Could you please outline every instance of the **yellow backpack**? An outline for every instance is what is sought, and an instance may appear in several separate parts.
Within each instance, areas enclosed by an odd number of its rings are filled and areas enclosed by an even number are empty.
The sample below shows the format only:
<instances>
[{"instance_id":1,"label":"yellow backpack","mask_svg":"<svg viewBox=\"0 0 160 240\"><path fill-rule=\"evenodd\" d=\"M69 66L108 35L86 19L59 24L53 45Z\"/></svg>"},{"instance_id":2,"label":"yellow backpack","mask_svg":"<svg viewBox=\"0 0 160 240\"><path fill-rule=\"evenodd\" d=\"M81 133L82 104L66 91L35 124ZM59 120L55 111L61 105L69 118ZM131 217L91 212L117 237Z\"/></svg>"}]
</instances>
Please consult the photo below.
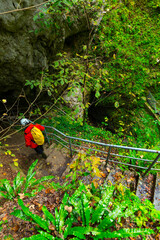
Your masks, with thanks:
<instances>
[{"instance_id":1,"label":"yellow backpack","mask_svg":"<svg viewBox=\"0 0 160 240\"><path fill-rule=\"evenodd\" d=\"M40 130L34 126L31 130L31 133L36 144L39 145L43 145L44 143L44 136L42 132L40 131L42 130Z\"/></svg>"}]
</instances>

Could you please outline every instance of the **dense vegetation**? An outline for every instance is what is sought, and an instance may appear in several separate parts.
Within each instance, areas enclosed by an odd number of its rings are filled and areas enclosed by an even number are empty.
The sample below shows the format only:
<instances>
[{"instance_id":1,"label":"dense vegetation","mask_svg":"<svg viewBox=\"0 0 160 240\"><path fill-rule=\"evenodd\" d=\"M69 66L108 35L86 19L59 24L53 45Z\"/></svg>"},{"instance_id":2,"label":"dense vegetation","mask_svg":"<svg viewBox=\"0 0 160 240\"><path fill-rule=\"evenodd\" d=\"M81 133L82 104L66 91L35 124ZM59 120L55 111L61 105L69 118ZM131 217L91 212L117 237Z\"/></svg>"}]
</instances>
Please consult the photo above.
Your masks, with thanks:
<instances>
[{"instance_id":1,"label":"dense vegetation","mask_svg":"<svg viewBox=\"0 0 160 240\"><path fill-rule=\"evenodd\" d=\"M160 32L159 9L159 5L158 1L120 1L116 0L112 1L96 1L93 5L92 1L85 2L76 0L71 2L52 1L35 16L34 20L41 23L41 27L38 31L45 32L46 27L50 28L57 36L61 36L61 31L60 24L65 21L70 27L80 15L84 15L88 23L88 33L81 41L78 48L74 45L68 53L63 52L59 53L51 66L42 73L43 77L39 80L26 81L26 85L30 85L32 89L39 86L41 90L46 91L53 104L64 103L70 103L70 97L78 95L78 105L73 106L72 117L81 124L87 123L87 112L89 107L93 105L100 106L112 106L114 109L109 117L105 116L101 127L107 126L109 121L113 123L117 133L121 136L126 135L130 138L135 138L138 144L144 147L151 147L159 145L159 122L143 110L149 90L154 93L157 101L159 100L160 80L159 66L160 62L160 52L159 47L160 41L159 36ZM48 110L49 106L45 104L44 108ZM63 98L66 93L68 98ZM52 17L48 20L47 15ZM83 115L78 113L83 111ZM92 92L92 98L89 97ZM58 19L54 17L58 15Z\"/></svg>"},{"instance_id":2,"label":"dense vegetation","mask_svg":"<svg viewBox=\"0 0 160 240\"><path fill-rule=\"evenodd\" d=\"M14 239L11 233L19 231L18 239L34 239L32 240L41 239L78 239L124 239L130 237L130 239L135 239L134 237L150 235L151 239L159 237L158 233L160 228L159 222L160 218L160 214L147 199L143 204L139 199L139 198L121 185L113 186L106 183L103 185L101 179L97 185L93 180L94 179L93 172L90 172L91 179L91 184L85 184L76 177L75 178L76 171L72 172L73 176L68 182L68 178L66 175L66 181L61 185L53 181L52 176L45 177L42 179L36 180L34 177L35 173L34 171L37 161L30 166L26 180L20 177L19 172L11 185L6 179L1 181L0 191L0 195L14 202L9 204L14 207L10 214L15 216L11 221L9 218L4 217L0 223L1 229L4 228L3 233L7 233L7 223L10 228L9 234L3 235L4 239L12 240ZM24 230L22 235L19 230L24 221L27 222L25 226L28 231L27 236ZM43 197L49 200L44 205L41 205ZM52 179L50 183L42 184L42 182L50 179ZM88 173L85 170L82 175L87 177ZM50 199L54 199L54 203L50 204ZM45 189L42 193L37 193L43 189ZM17 225L13 227L13 221Z\"/></svg>"}]
</instances>

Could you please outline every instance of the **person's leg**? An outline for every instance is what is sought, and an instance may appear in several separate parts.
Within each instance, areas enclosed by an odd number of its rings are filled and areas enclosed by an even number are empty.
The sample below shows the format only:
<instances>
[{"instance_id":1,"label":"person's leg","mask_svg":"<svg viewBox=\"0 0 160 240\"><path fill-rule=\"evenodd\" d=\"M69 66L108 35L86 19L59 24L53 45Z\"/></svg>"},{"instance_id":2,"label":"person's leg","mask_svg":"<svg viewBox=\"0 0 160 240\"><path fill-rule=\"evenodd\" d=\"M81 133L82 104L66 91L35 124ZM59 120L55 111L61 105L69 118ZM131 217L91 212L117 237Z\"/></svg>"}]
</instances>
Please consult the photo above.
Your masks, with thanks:
<instances>
[{"instance_id":1,"label":"person's leg","mask_svg":"<svg viewBox=\"0 0 160 240\"><path fill-rule=\"evenodd\" d=\"M43 145L40 145L36 147L35 150L37 153L42 155L42 157L46 159L47 157L45 153L44 152Z\"/></svg>"},{"instance_id":2,"label":"person's leg","mask_svg":"<svg viewBox=\"0 0 160 240\"><path fill-rule=\"evenodd\" d=\"M35 148L34 147L35 151L39 154L42 154L43 152L43 146L40 145L38 146Z\"/></svg>"}]
</instances>

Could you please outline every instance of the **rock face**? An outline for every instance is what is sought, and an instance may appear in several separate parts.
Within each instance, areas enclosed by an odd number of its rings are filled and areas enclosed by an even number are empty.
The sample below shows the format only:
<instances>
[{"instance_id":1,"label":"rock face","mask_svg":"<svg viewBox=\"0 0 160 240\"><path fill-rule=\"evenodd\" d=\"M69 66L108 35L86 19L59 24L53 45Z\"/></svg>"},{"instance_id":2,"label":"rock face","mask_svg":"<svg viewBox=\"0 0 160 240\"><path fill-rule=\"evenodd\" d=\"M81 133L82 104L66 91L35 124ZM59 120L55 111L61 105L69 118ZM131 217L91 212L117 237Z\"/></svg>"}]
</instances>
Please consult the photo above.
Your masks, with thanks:
<instances>
[{"instance_id":1,"label":"rock face","mask_svg":"<svg viewBox=\"0 0 160 240\"><path fill-rule=\"evenodd\" d=\"M87 30L87 25L85 19L83 16L76 18L73 24L69 26L66 22L64 17L61 23L60 34L57 35L53 29L47 29L35 35L35 30L40 28L39 27L37 22L36 24L33 18L38 11L41 11L42 6L38 6L27 10L19 11L14 12L5 14L0 14L0 83L0 92L10 94L10 96L16 96L24 85L25 80L29 80L36 79L38 73L47 66L54 58L56 54L63 49L66 39L76 34ZM25 8L45 2L43 0L1 0L0 7L0 13L12 10Z\"/></svg>"}]
</instances>

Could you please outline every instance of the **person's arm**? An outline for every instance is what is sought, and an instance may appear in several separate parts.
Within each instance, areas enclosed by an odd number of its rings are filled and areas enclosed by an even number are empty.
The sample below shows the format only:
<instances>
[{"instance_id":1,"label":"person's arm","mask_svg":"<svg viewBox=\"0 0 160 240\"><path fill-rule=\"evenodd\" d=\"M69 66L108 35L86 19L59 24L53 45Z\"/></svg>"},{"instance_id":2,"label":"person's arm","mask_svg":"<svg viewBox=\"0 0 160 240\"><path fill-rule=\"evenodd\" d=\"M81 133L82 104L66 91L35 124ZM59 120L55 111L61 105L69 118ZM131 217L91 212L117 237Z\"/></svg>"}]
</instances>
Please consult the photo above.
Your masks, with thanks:
<instances>
[{"instance_id":1,"label":"person's arm","mask_svg":"<svg viewBox=\"0 0 160 240\"><path fill-rule=\"evenodd\" d=\"M25 137L26 148L27 147L36 148L37 146L37 145L31 138L30 134L26 134Z\"/></svg>"},{"instance_id":2,"label":"person's arm","mask_svg":"<svg viewBox=\"0 0 160 240\"><path fill-rule=\"evenodd\" d=\"M27 134L25 134L25 141L26 147L30 146L31 144L31 140L29 135Z\"/></svg>"}]
</instances>

